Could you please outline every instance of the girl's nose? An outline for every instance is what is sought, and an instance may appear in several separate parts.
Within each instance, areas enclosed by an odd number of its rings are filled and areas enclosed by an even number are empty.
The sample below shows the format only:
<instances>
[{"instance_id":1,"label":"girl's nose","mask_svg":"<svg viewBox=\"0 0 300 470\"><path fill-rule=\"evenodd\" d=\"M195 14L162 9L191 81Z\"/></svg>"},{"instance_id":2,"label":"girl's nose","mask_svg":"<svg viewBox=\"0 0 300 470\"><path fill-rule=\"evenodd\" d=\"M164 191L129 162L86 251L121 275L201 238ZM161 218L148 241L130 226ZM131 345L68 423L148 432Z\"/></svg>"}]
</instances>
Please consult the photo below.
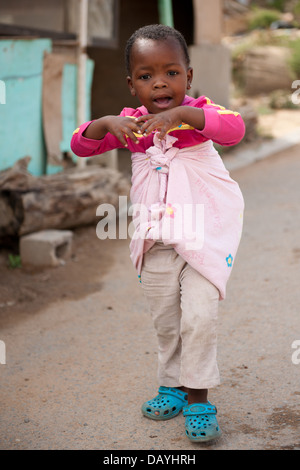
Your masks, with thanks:
<instances>
[{"instance_id":1,"label":"girl's nose","mask_svg":"<svg viewBox=\"0 0 300 470\"><path fill-rule=\"evenodd\" d=\"M159 78L158 78L154 81L153 86L155 88L162 88L167 87L167 85L166 83L163 79Z\"/></svg>"}]
</instances>

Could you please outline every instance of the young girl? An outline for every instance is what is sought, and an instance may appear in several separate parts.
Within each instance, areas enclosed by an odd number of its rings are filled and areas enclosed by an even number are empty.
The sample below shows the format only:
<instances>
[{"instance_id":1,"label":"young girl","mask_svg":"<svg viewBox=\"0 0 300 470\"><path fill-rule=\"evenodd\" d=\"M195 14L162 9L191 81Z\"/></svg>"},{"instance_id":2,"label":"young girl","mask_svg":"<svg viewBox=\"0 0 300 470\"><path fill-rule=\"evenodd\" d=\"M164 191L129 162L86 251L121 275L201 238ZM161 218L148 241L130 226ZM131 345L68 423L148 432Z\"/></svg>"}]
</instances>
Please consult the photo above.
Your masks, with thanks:
<instances>
[{"instance_id":1,"label":"young girl","mask_svg":"<svg viewBox=\"0 0 300 470\"><path fill-rule=\"evenodd\" d=\"M191 88L193 73L185 40L176 29L161 25L151 25L138 29L128 41L126 48L127 81L132 96L136 96L142 105L136 109L124 108L119 116L105 116L80 126L73 134L71 148L79 156L92 156L117 148L128 148L132 153L132 180L131 199L133 206L147 209L142 218L134 211L136 230L130 244L131 258L137 270L148 301L158 339L158 368L159 388L157 396L143 404L142 413L151 419L164 420L174 417L183 409L186 436L193 441L207 441L218 437L221 433L216 417L216 408L208 400L208 389L221 383L216 359L217 345L217 324L218 302L225 298L226 286L239 244L242 228L243 198L237 183L232 181L211 141L227 146L237 144L244 135L244 124L240 115L215 104L204 96L194 99L185 94Z\"/></svg>"}]
</instances>

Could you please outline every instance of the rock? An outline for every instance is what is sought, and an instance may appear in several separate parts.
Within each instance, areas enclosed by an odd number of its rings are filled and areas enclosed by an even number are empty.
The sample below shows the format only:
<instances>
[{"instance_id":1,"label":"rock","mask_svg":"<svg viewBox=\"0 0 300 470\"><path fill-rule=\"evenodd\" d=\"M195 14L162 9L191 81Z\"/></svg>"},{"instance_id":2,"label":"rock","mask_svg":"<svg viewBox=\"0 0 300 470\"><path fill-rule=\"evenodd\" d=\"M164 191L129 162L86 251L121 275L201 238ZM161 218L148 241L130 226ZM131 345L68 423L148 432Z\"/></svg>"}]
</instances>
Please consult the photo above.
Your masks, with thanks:
<instances>
[{"instance_id":1,"label":"rock","mask_svg":"<svg viewBox=\"0 0 300 470\"><path fill-rule=\"evenodd\" d=\"M281 89L291 89L291 84L293 80L292 75L289 69L288 63L291 53L289 49L284 47L266 46L258 46L248 51L245 56L244 67L243 73L245 82L245 91L247 95L256 95L262 93L267 93L274 90Z\"/></svg>"},{"instance_id":2,"label":"rock","mask_svg":"<svg viewBox=\"0 0 300 470\"><path fill-rule=\"evenodd\" d=\"M20 254L23 267L24 266L28 265L37 267L58 266L64 263L71 255L72 239L73 235L71 231L59 230L46 230L20 237Z\"/></svg>"}]
</instances>

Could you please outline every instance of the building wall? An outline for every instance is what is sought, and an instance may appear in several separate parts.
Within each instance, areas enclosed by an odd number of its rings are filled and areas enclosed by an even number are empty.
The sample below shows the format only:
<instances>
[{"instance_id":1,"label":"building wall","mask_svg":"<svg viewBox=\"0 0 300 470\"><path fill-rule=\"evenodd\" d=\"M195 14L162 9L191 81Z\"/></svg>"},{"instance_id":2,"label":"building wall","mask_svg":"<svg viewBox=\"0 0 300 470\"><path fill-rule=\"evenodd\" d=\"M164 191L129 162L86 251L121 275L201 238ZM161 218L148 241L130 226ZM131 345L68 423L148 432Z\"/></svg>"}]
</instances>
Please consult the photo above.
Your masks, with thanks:
<instances>
[{"instance_id":1,"label":"building wall","mask_svg":"<svg viewBox=\"0 0 300 470\"><path fill-rule=\"evenodd\" d=\"M28 169L32 174L37 176L47 173L57 172L63 170L63 152L70 152L70 141L72 133L77 126L77 64L66 55L61 54L61 71L58 66L52 74L51 80L46 80L45 71L45 53L51 56L52 46L52 39L18 39L0 39L0 82L2 86L2 92L0 98L0 171L10 167L18 160L29 155L31 159ZM90 106L91 85L94 65L92 60L87 61L87 78L86 93L87 99L86 120L91 119ZM56 162L50 157L54 149L56 153Z\"/></svg>"},{"instance_id":2,"label":"building wall","mask_svg":"<svg viewBox=\"0 0 300 470\"><path fill-rule=\"evenodd\" d=\"M25 156L31 156L29 171L36 175L42 174L45 167L45 148L42 125L42 85L43 57L44 51L50 52L52 43L50 39L23 40L0 40L0 79L5 83L6 95L6 104L0 104L0 170L10 167L19 159Z\"/></svg>"},{"instance_id":3,"label":"building wall","mask_svg":"<svg viewBox=\"0 0 300 470\"><path fill-rule=\"evenodd\" d=\"M10 0L7 2L1 2L0 10L1 18L1 23L22 26L44 29L59 32L64 31L65 25L65 18L64 1L60 0L51 0L51 2L47 2L38 0Z\"/></svg>"}]
</instances>

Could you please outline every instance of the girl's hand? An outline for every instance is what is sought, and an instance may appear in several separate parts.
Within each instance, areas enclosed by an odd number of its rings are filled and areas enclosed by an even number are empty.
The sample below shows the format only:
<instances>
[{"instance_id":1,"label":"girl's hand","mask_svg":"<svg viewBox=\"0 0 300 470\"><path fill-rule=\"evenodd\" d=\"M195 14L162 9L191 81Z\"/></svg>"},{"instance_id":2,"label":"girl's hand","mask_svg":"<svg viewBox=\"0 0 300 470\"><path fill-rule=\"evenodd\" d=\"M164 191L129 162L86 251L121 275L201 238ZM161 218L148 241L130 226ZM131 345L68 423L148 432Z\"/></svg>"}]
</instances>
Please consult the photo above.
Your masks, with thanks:
<instances>
[{"instance_id":1,"label":"girl's hand","mask_svg":"<svg viewBox=\"0 0 300 470\"><path fill-rule=\"evenodd\" d=\"M128 147L127 138L130 138L133 142L138 143L138 138L133 134L135 133L140 134L141 124L137 123L135 119L127 117L110 115L109 116L105 116L91 122L84 132L83 135L88 138L98 140L103 139L108 132L117 137L123 146Z\"/></svg>"},{"instance_id":2,"label":"girl's hand","mask_svg":"<svg viewBox=\"0 0 300 470\"><path fill-rule=\"evenodd\" d=\"M164 138L168 131L182 124L182 121L180 113L180 107L176 107L166 111L161 112L161 113L145 115L135 119L136 124L141 126L139 131L145 136L156 130L160 131L158 138L161 140Z\"/></svg>"},{"instance_id":3,"label":"girl's hand","mask_svg":"<svg viewBox=\"0 0 300 470\"><path fill-rule=\"evenodd\" d=\"M116 116L107 116L105 125L108 133L109 132L118 138L119 141L126 147L128 147L127 138L130 138L134 143L138 144L139 142L138 138L133 134L136 133L141 134L141 125L134 119L128 117Z\"/></svg>"}]
</instances>

